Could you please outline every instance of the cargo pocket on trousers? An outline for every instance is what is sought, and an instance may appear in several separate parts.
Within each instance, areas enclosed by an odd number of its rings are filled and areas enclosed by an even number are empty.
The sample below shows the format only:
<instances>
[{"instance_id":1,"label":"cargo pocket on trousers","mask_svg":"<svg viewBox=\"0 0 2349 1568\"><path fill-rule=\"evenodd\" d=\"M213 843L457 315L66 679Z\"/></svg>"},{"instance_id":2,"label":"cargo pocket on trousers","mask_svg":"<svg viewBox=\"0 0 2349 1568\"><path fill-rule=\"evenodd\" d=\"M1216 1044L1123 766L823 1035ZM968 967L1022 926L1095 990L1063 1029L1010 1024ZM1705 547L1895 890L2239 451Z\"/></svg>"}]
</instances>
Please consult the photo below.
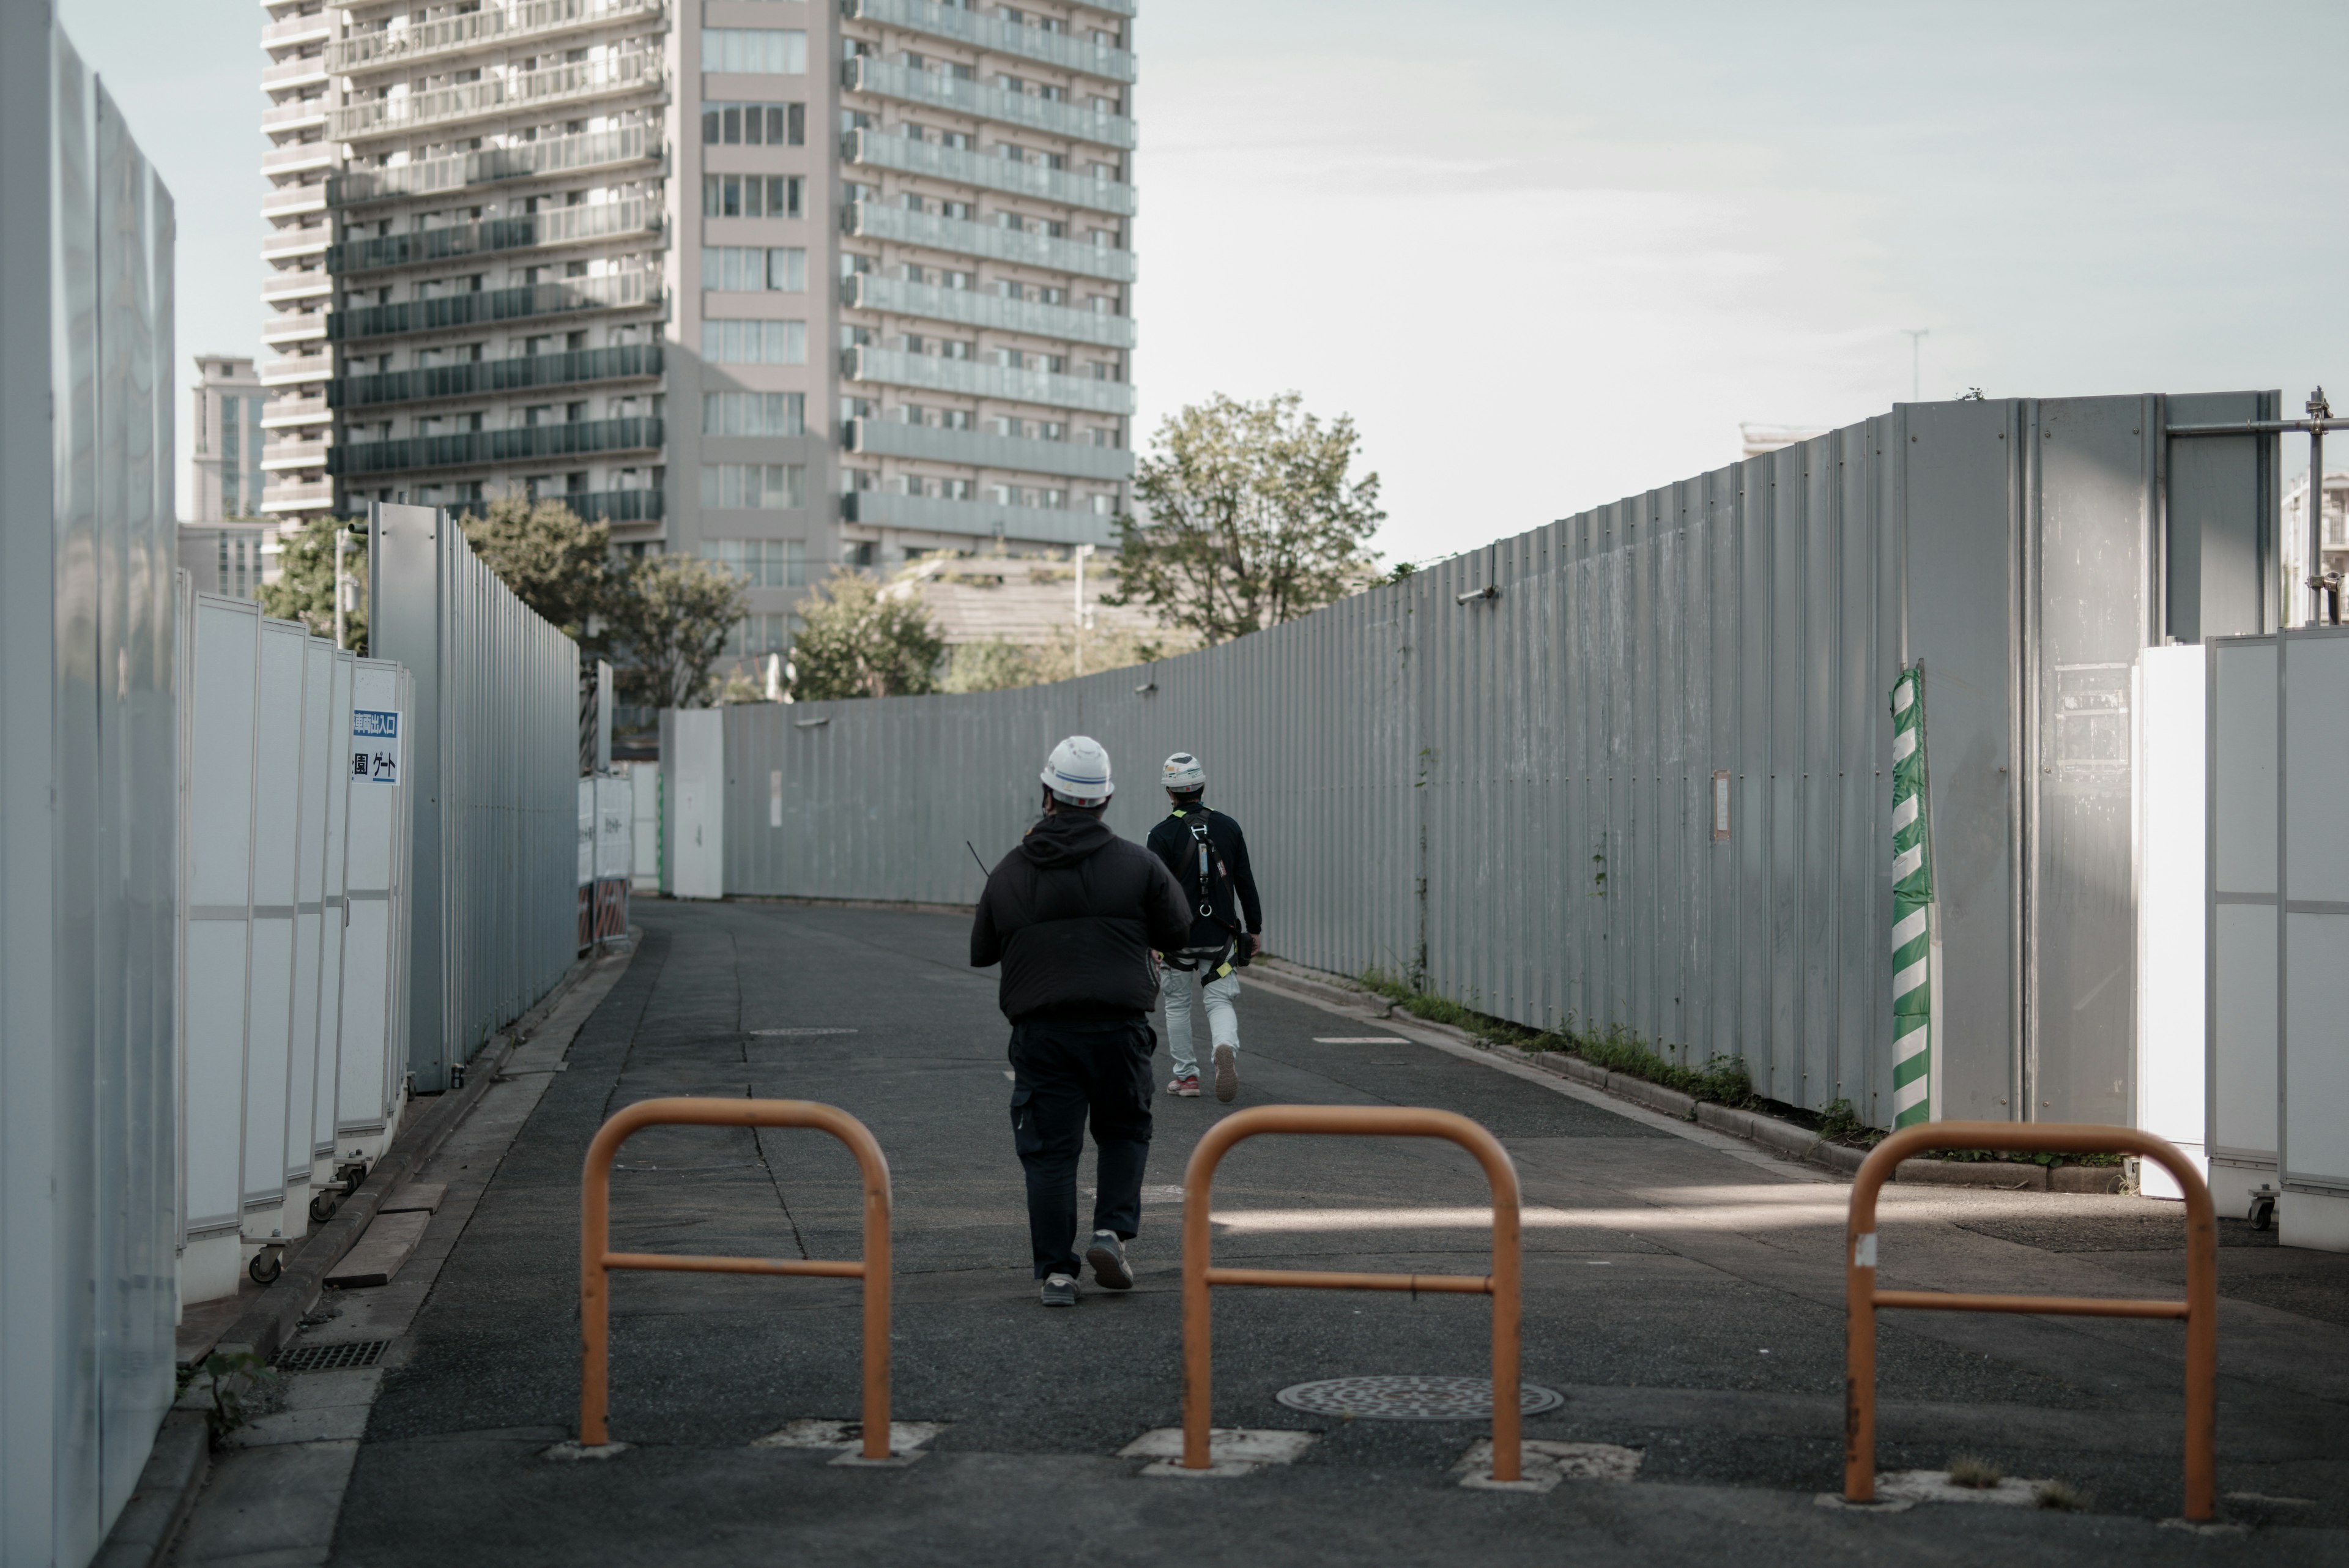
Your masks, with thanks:
<instances>
[{"instance_id":1,"label":"cargo pocket on trousers","mask_svg":"<svg viewBox=\"0 0 2349 1568\"><path fill-rule=\"evenodd\" d=\"M1041 1153L1043 1147L1043 1139L1035 1108L1032 1104L1032 1086L1023 1084L1014 1085L1009 1107L1015 1137L1015 1151L1022 1157Z\"/></svg>"}]
</instances>

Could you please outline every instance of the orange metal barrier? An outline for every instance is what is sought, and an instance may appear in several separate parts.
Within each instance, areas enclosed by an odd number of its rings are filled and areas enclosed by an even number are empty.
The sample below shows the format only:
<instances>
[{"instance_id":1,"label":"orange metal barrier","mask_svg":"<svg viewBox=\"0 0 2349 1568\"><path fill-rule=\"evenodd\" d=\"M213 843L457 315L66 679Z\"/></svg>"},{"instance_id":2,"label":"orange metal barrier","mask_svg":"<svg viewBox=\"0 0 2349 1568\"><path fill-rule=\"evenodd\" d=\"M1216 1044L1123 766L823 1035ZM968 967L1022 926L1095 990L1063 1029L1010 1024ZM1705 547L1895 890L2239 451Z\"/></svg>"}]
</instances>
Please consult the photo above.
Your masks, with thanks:
<instances>
[{"instance_id":1,"label":"orange metal barrier","mask_svg":"<svg viewBox=\"0 0 2349 1568\"><path fill-rule=\"evenodd\" d=\"M1494 1381L1493 1478L1503 1482L1521 1480L1519 1365L1520 1308L1520 1191L1513 1162L1497 1139L1476 1122L1454 1113L1424 1108L1269 1105L1237 1112L1216 1124L1200 1141L1189 1161L1185 1179L1183 1307L1185 1364L1183 1469L1209 1469L1212 1386L1210 1288L1216 1285L1384 1290L1489 1294L1494 1298L1492 1366ZM1272 1133L1440 1137L1471 1152L1484 1168L1494 1195L1493 1271L1488 1277L1216 1268L1211 1265L1210 1190L1215 1169L1226 1152L1246 1137Z\"/></svg>"},{"instance_id":2,"label":"orange metal barrier","mask_svg":"<svg viewBox=\"0 0 2349 1568\"><path fill-rule=\"evenodd\" d=\"M2138 1130L2095 1125L1948 1122L1913 1127L1890 1135L1869 1154L1855 1177L1847 1235L1847 1324L1846 1501L1863 1503L1875 1500L1876 1310L1880 1307L1982 1312L2183 1319L2186 1324L2185 1409L2185 1519L2200 1522L2215 1518L2216 1232L2213 1204L2202 1178L2190 1160L2168 1141ZM1879 1189L1901 1161L1925 1151L1948 1148L2133 1154L2158 1160L2174 1175L2184 1193L2188 1222L2186 1296L2184 1301L1970 1294L1876 1289L1877 1205Z\"/></svg>"},{"instance_id":3,"label":"orange metal barrier","mask_svg":"<svg viewBox=\"0 0 2349 1568\"><path fill-rule=\"evenodd\" d=\"M607 1443L608 1272L615 1269L858 1278L864 1280L863 1458L872 1460L890 1458L890 1394L891 1186L885 1155L868 1129L858 1119L833 1106L806 1101L674 1097L643 1101L616 1112L598 1131L588 1150L583 1176L582 1303L583 1366L579 1441L589 1448ZM846 1146L860 1164L864 1188L864 1254L861 1261L754 1259L736 1257L610 1252L608 1249L609 1175L617 1149L633 1132L653 1125L807 1127L829 1133Z\"/></svg>"}]
</instances>

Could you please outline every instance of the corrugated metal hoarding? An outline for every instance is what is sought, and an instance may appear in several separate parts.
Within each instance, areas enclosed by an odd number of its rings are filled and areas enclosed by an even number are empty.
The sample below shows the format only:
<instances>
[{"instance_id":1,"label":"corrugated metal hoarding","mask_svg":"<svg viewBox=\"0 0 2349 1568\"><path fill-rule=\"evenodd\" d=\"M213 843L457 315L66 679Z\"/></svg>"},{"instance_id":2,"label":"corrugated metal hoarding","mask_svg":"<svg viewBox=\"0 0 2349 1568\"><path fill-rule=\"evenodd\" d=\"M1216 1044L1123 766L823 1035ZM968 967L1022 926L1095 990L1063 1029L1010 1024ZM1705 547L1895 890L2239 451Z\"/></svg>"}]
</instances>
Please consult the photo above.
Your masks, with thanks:
<instances>
[{"instance_id":1,"label":"corrugated metal hoarding","mask_svg":"<svg viewBox=\"0 0 2349 1568\"><path fill-rule=\"evenodd\" d=\"M2127 697L2136 650L2164 637L2257 629L2273 618L2274 438L2165 440L2163 424L2272 416L2273 393L1920 404L1508 539L1268 631L1181 659L1014 692L726 709L725 890L733 894L971 903L980 880L965 839L991 865L1033 819L1041 760L1060 735L1086 732L1110 747L1123 788L1110 822L1137 838L1164 808L1156 765L1176 749L1202 755L1215 803L1244 822L1267 904L1270 950L1324 971L1415 974L1428 989L1527 1026L1629 1030L1683 1062L1740 1056L1764 1095L1816 1108L1842 1096L1874 1125L1889 1125L1890 687L1905 663L1924 661L1947 1002L1937 1116L2126 1121L2129 1098L2134 877ZM1717 828L1714 776L1727 776L1728 826Z\"/></svg>"}]
</instances>

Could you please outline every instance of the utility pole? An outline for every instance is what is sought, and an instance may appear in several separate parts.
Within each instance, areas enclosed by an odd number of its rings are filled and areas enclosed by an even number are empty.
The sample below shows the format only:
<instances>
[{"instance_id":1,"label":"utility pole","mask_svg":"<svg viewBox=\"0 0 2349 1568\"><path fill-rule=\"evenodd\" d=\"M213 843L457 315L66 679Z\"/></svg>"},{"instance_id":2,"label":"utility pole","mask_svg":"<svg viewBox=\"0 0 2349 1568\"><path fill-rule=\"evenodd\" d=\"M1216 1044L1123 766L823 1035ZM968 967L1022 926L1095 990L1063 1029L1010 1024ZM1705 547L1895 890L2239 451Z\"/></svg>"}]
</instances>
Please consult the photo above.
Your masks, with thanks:
<instances>
[{"instance_id":1,"label":"utility pole","mask_svg":"<svg viewBox=\"0 0 2349 1568\"><path fill-rule=\"evenodd\" d=\"M1085 658L1084 637L1087 620L1084 593L1085 561L1094 553L1095 545L1088 544L1074 546L1072 552L1074 566L1074 605L1075 647L1074 673L1079 676L1085 674Z\"/></svg>"},{"instance_id":2,"label":"utility pole","mask_svg":"<svg viewBox=\"0 0 2349 1568\"><path fill-rule=\"evenodd\" d=\"M349 596L345 560L352 544L348 528L338 525L336 530L334 600L335 604L335 643L338 651L347 648L347 610Z\"/></svg>"},{"instance_id":3,"label":"utility pole","mask_svg":"<svg viewBox=\"0 0 2349 1568\"><path fill-rule=\"evenodd\" d=\"M1901 329L1912 339L1912 401L1921 401L1921 376L1920 372L1921 358L1921 338L1930 334L1930 329Z\"/></svg>"}]
</instances>

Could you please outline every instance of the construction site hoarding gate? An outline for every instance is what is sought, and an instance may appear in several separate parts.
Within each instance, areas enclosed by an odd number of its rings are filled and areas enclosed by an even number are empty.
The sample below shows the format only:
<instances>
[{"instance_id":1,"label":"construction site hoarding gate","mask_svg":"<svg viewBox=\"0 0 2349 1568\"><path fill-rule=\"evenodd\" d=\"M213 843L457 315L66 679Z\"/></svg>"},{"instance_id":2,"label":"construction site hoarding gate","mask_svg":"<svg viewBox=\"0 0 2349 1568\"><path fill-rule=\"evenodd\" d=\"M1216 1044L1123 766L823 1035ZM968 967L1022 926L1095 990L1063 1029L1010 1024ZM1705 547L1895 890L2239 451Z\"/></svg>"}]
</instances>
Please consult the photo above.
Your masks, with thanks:
<instances>
[{"instance_id":1,"label":"construction site hoarding gate","mask_svg":"<svg viewBox=\"0 0 2349 1568\"><path fill-rule=\"evenodd\" d=\"M965 839L992 863L1033 820L1040 761L1059 737L1082 732L1109 747L1123 786L1108 821L1138 838L1164 807L1155 764L1178 749L1206 761L1210 799L1246 824L1276 953L1342 974L1379 968L1524 1026L1630 1031L1678 1062L1742 1057L1762 1095L1818 1109L1841 1097L1873 1126L1895 1118L1891 988L1893 684L1906 668L1928 669L1938 958L1934 1117L2127 1122L2133 1104L2136 852L2129 691L2141 649L2271 628L2277 617L2277 441L2272 432L2170 441L2166 428L2273 418L2277 393L1925 402L1503 540L1265 632L1178 659L1001 693L724 708L722 811L710 813L727 894L971 904L980 884Z\"/></svg>"}]
</instances>

